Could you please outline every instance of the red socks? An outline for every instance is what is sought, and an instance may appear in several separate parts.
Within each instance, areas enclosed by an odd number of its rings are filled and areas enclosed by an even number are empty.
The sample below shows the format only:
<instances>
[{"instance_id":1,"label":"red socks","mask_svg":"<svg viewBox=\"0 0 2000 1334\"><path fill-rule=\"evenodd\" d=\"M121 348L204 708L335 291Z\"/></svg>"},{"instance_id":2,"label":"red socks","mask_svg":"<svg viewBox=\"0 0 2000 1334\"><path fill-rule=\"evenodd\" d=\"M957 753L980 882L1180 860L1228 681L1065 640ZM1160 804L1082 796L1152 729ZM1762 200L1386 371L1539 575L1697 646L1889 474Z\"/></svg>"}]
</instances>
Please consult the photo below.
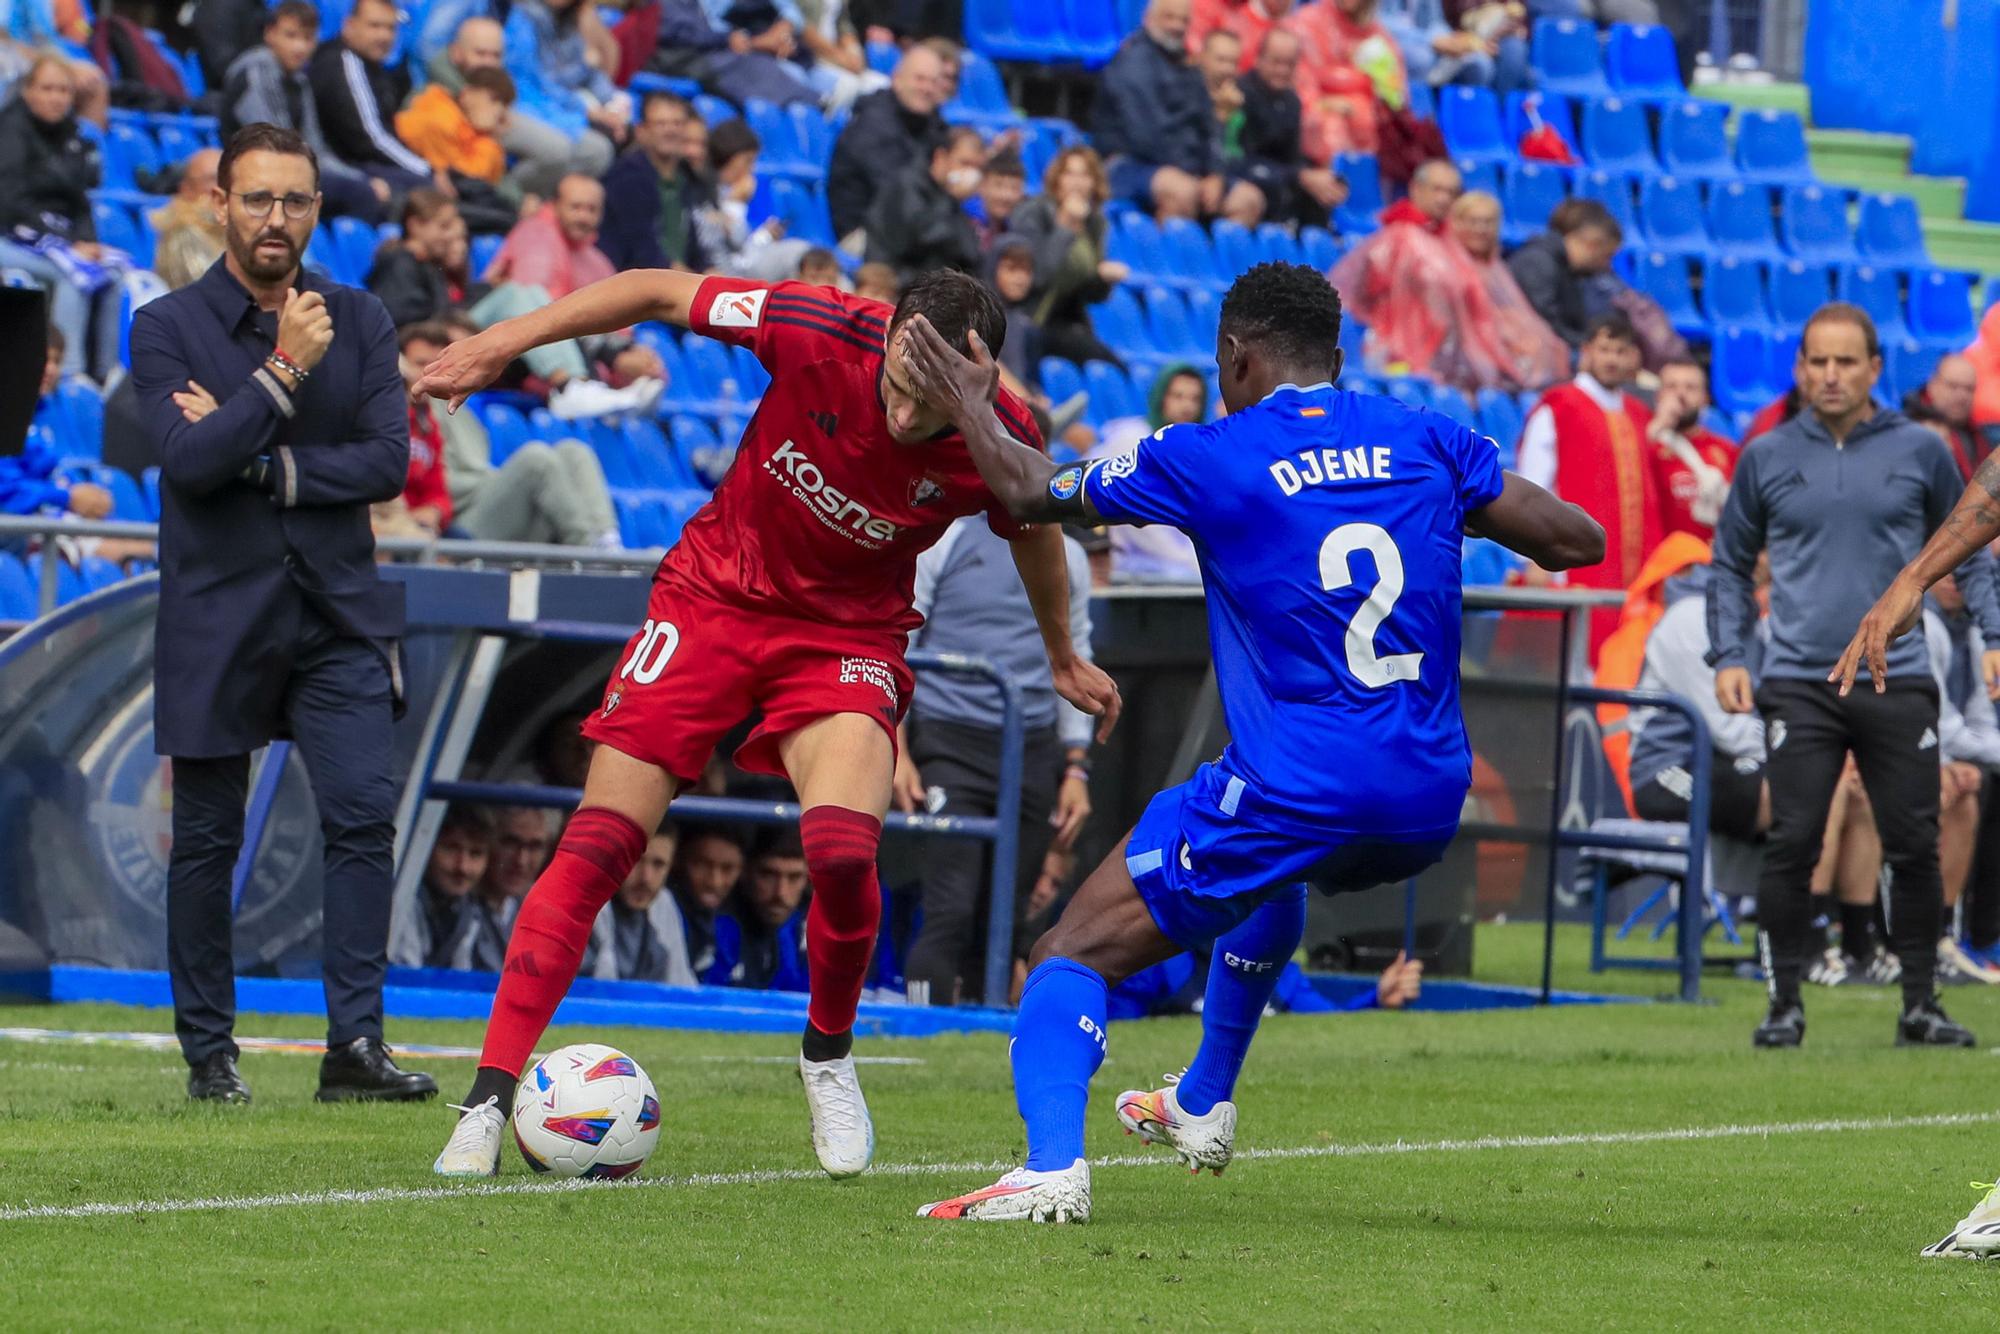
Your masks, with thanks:
<instances>
[{"instance_id":1,"label":"red socks","mask_svg":"<svg viewBox=\"0 0 2000 1334\"><path fill-rule=\"evenodd\" d=\"M517 1079L578 972L596 918L642 855L649 835L626 816L606 808L580 809L568 823L552 859L525 899L513 928L480 1059L481 1069L497 1069Z\"/></svg>"},{"instance_id":2,"label":"red socks","mask_svg":"<svg viewBox=\"0 0 2000 1334\"><path fill-rule=\"evenodd\" d=\"M808 1016L812 1027L825 1034L843 1034L853 1027L859 1000L872 962L881 915L881 898L877 873L877 852L883 825L873 816L837 806L816 806L803 812L799 828L813 892L805 929L811 986Z\"/></svg>"}]
</instances>

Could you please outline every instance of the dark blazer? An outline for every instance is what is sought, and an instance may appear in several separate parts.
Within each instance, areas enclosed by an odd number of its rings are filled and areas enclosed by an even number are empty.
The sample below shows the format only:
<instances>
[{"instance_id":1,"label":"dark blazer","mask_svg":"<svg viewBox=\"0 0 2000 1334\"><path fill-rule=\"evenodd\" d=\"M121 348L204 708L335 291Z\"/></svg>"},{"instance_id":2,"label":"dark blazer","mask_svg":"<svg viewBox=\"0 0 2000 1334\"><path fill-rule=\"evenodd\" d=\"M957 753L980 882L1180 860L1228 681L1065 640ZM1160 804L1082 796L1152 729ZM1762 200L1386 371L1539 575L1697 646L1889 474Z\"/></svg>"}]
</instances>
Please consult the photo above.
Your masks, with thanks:
<instances>
[{"instance_id":1,"label":"dark blazer","mask_svg":"<svg viewBox=\"0 0 2000 1334\"><path fill-rule=\"evenodd\" d=\"M606 208L596 244L619 270L675 267L698 272L710 267L693 223L695 211L715 204L714 190L683 166L678 169L682 203L680 236L666 239L662 230L661 175L645 153L632 149L616 160L603 178ZM666 241L676 242L671 250Z\"/></svg>"},{"instance_id":2,"label":"dark blazer","mask_svg":"<svg viewBox=\"0 0 2000 1334\"><path fill-rule=\"evenodd\" d=\"M1093 108L1092 138L1106 159L1123 155L1149 165L1173 165L1201 177L1220 170L1213 106L1203 77L1182 51L1168 52L1141 29L1129 35L1101 74Z\"/></svg>"},{"instance_id":3,"label":"dark blazer","mask_svg":"<svg viewBox=\"0 0 2000 1334\"><path fill-rule=\"evenodd\" d=\"M977 275L983 266L977 230L961 204L933 179L928 160L910 166L878 195L866 218L869 259L894 265L906 284L924 272L939 269L952 269Z\"/></svg>"},{"instance_id":4,"label":"dark blazer","mask_svg":"<svg viewBox=\"0 0 2000 1334\"><path fill-rule=\"evenodd\" d=\"M368 505L402 493L410 461L407 406L394 329L376 297L304 272L299 287L324 293L335 329L333 345L295 396L260 366L273 347L277 315L260 311L220 259L202 278L139 309L131 331L131 380L148 433L161 461L160 595L155 648L155 744L159 754L199 758L246 753L282 734L282 707L294 650L308 606L342 634L385 643L402 635L405 624L403 588L378 578ZM188 423L171 399L191 378L209 391L221 406L200 422ZM260 455L270 456L272 481L265 490L240 476Z\"/></svg>"}]
</instances>

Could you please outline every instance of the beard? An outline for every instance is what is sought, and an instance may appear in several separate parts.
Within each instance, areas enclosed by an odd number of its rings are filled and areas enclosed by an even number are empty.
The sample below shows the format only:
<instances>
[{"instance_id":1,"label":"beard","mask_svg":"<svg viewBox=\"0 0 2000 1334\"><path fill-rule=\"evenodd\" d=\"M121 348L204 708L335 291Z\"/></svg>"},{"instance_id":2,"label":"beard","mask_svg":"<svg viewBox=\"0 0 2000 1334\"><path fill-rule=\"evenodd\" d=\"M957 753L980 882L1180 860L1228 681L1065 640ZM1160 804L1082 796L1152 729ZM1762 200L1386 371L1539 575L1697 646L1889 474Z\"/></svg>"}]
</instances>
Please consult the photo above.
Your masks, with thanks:
<instances>
[{"instance_id":1,"label":"beard","mask_svg":"<svg viewBox=\"0 0 2000 1334\"><path fill-rule=\"evenodd\" d=\"M296 241L284 230L266 224L245 237L231 229L229 244L231 252L246 275L260 283L272 283L291 275L299 266L300 249ZM282 258L264 252L261 247L268 241L282 242L285 248Z\"/></svg>"}]
</instances>

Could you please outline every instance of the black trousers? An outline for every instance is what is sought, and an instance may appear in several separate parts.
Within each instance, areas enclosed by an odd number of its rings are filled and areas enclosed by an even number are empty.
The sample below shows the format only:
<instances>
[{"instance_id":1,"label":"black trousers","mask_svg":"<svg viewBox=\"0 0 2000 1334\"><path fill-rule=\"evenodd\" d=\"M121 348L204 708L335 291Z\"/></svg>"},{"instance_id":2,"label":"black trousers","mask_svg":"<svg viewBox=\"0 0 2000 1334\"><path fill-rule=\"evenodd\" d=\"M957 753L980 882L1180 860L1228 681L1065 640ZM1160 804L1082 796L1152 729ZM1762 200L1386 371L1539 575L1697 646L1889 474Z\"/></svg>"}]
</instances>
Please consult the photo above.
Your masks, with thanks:
<instances>
[{"instance_id":1,"label":"black trousers","mask_svg":"<svg viewBox=\"0 0 2000 1334\"><path fill-rule=\"evenodd\" d=\"M319 813L324 844L323 976L330 1046L382 1034L382 995L393 884L393 826L397 794L391 767L392 690L389 668L381 650L362 640L337 636L323 621L307 614L284 697L284 716L306 766ZM232 874L243 838L249 756L173 760L173 844L168 865L168 952L177 1037L191 1066L222 1050L236 1055L232 1034L235 1011L231 902Z\"/></svg>"},{"instance_id":2,"label":"black trousers","mask_svg":"<svg viewBox=\"0 0 2000 1334\"><path fill-rule=\"evenodd\" d=\"M1847 755L1851 750L1875 815L1886 865L1892 872L1888 907L1892 947L1902 960L1905 1000L1928 998L1933 991L1936 947L1941 929L1942 889L1938 857L1939 807L1938 693L1930 679L1893 681L1880 696L1864 680L1843 700L1829 682L1767 679L1757 692L1757 706L1765 721L1773 815L1759 888L1759 920L1769 942L1773 995L1795 1001L1808 947L1811 914L1809 881L1820 854L1828 810Z\"/></svg>"},{"instance_id":3,"label":"black trousers","mask_svg":"<svg viewBox=\"0 0 2000 1334\"><path fill-rule=\"evenodd\" d=\"M956 982L963 978L962 999L974 1000L983 993L991 844L969 839L928 838L923 844L923 923L904 963L906 983L927 983L932 1003L951 1004ZM942 789L945 799L935 814L991 817L997 811L999 730L913 717L910 726L910 755L928 788ZM1054 728L1025 736L1017 850L1016 898L1018 922L1054 835L1049 820L1061 781L1063 746Z\"/></svg>"}]
</instances>

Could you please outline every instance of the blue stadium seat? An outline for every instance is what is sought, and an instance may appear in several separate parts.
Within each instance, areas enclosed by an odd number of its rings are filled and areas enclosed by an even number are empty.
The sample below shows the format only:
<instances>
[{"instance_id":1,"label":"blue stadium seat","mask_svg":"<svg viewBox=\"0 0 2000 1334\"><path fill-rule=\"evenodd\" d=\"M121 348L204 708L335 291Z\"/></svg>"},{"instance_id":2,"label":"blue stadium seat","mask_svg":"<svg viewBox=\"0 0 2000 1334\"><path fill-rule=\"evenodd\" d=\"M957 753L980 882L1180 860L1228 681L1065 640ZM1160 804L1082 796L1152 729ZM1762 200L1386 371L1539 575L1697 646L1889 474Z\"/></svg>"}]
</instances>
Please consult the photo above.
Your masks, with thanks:
<instances>
[{"instance_id":1,"label":"blue stadium seat","mask_svg":"<svg viewBox=\"0 0 2000 1334\"><path fill-rule=\"evenodd\" d=\"M1111 60L1128 29L1121 26L1114 0L1064 0L1062 8L1064 34L1071 57L1090 69L1100 68Z\"/></svg>"},{"instance_id":2,"label":"blue stadium seat","mask_svg":"<svg viewBox=\"0 0 2000 1334\"><path fill-rule=\"evenodd\" d=\"M1753 412L1763 407L1773 395L1767 383L1769 339L1762 330L1726 326L1716 331L1711 369L1712 386L1717 404L1729 412Z\"/></svg>"},{"instance_id":3,"label":"blue stadium seat","mask_svg":"<svg viewBox=\"0 0 2000 1334\"><path fill-rule=\"evenodd\" d=\"M1910 274L1908 322L1913 336L1927 343L1961 348L1973 340L1976 328L1971 302L1976 275L1933 268Z\"/></svg>"},{"instance_id":4,"label":"blue stadium seat","mask_svg":"<svg viewBox=\"0 0 2000 1334\"><path fill-rule=\"evenodd\" d=\"M1430 408L1432 401L1431 385L1428 381L1406 376L1385 378L1382 391L1388 396L1413 408Z\"/></svg>"},{"instance_id":5,"label":"blue stadium seat","mask_svg":"<svg viewBox=\"0 0 2000 1334\"><path fill-rule=\"evenodd\" d=\"M1737 176L1737 170L1729 155L1726 132L1728 108L1725 104L1707 101L1685 100L1660 109L1659 136L1660 159L1665 170L1683 179L1704 180L1728 179Z\"/></svg>"},{"instance_id":6,"label":"blue stadium seat","mask_svg":"<svg viewBox=\"0 0 2000 1334\"><path fill-rule=\"evenodd\" d=\"M1213 286L1217 283L1218 266L1208 235L1199 225L1187 219L1166 219L1159 226L1166 267L1155 279L1190 291Z\"/></svg>"},{"instance_id":7,"label":"blue stadium seat","mask_svg":"<svg viewBox=\"0 0 2000 1334\"><path fill-rule=\"evenodd\" d=\"M1151 218L1140 212L1135 211L1121 215L1107 240L1107 257L1128 264L1133 280L1145 283L1172 281L1173 277L1159 228Z\"/></svg>"},{"instance_id":8,"label":"blue stadium seat","mask_svg":"<svg viewBox=\"0 0 2000 1334\"><path fill-rule=\"evenodd\" d=\"M1091 308L1092 327L1102 341L1129 361L1135 357L1142 359L1158 355L1147 332L1145 318L1132 285L1128 283L1114 287L1105 301Z\"/></svg>"},{"instance_id":9,"label":"blue stadium seat","mask_svg":"<svg viewBox=\"0 0 2000 1334\"><path fill-rule=\"evenodd\" d=\"M473 236L470 240L470 269L474 276L483 275L490 266L504 243L505 237L497 234L482 234Z\"/></svg>"},{"instance_id":10,"label":"blue stadium seat","mask_svg":"<svg viewBox=\"0 0 2000 1334\"><path fill-rule=\"evenodd\" d=\"M1478 191L1497 196L1500 186L1501 163L1496 160L1478 161L1460 158L1453 162L1461 173L1463 191Z\"/></svg>"},{"instance_id":11,"label":"blue stadium seat","mask_svg":"<svg viewBox=\"0 0 2000 1334\"><path fill-rule=\"evenodd\" d=\"M112 189L138 189L139 176L155 174L161 166L158 149L153 140L139 125L114 118L104 136L103 186Z\"/></svg>"},{"instance_id":12,"label":"blue stadium seat","mask_svg":"<svg viewBox=\"0 0 2000 1334\"><path fill-rule=\"evenodd\" d=\"M901 54L900 48L890 42L872 42L867 43L866 54L869 67L876 72L886 75L892 74ZM639 76L635 76L635 84Z\"/></svg>"},{"instance_id":13,"label":"blue stadium seat","mask_svg":"<svg viewBox=\"0 0 2000 1334\"><path fill-rule=\"evenodd\" d=\"M64 421L64 437L59 443L64 456L101 460L104 430L104 401L98 390L84 380L66 376L59 384L56 393Z\"/></svg>"},{"instance_id":14,"label":"blue stadium seat","mask_svg":"<svg viewBox=\"0 0 2000 1334\"><path fill-rule=\"evenodd\" d=\"M1461 390L1451 385L1439 384L1432 387L1430 405L1433 410L1467 427L1477 429L1478 415L1473 405Z\"/></svg>"},{"instance_id":15,"label":"blue stadium seat","mask_svg":"<svg viewBox=\"0 0 2000 1334\"><path fill-rule=\"evenodd\" d=\"M1087 392L1082 373L1074 363L1058 357L1042 357L1038 369L1042 389L1052 403L1060 404L1077 394ZM1101 419L1087 412L1087 417L1096 425ZM1090 407L1097 407L1093 399Z\"/></svg>"},{"instance_id":16,"label":"blue stadium seat","mask_svg":"<svg viewBox=\"0 0 2000 1334\"><path fill-rule=\"evenodd\" d=\"M155 118L151 128L163 164L181 164L204 146L200 137L191 126L174 118Z\"/></svg>"},{"instance_id":17,"label":"blue stadium seat","mask_svg":"<svg viewBox=\"0 0 2000 1334\"><path fill-rule=\"evenodd\" d=\"M1531 61L1545 90L1571 97L1599 98L1611 95L1611 88L1605 74L1597 31L1592 23L1577 19L1542 19L1535 22L1531 40Z\"/></svg>"},{"instance_id":18,"label":"blue stadium seat","mask_svg":"<svg viewBox=\"0 0 2000 1334\"><path fill-rule=\"evenodd\" d=\"M1900 340L1910 336L1904 312L1898 272L1890 268L1864 264L1855 266L1843 266L1836 275L1836 295L1839 300L1850 302L1867 312L1874 321L1882 341Z\"/></svg>"},{"instance_id":19,"label":"blue stadium seat","mask_svg":"<svg viewBox=\"0 0 2000 1334\"><path fill-rule=\"evenodd\" d=\"M747 405L749 397L740 381L728 347L705 338L686 339L681 346L683 361L691 376L710 391L712 406L717 413L727 410L730 405Z\"/></svg>"},{"instance_id":20,"label":"blue stadium seat","mask_svg":"<svg viewBox=\"0 0 2000 1334\"><path fill-rule=\"evenodd\" d=\"M1606 72L1611 86L1619 95L1632 100L1652 102L1676 102L1686 97L1687 91L1681 81L1678 57L1673 37L1665 27L1655 24L1614 24L1610 30L1606 53Z\"/></svg>"},{"instance_id":21,"label":"blue stadium seat","mask_svg":"<svg viewBox=\"0 0 2000 1334\"><path fill-rule=\"evenodd\" d=\"M1518 245L1544 229L1549 215L1566 197L1562 171L1555 166L1524 161L1510 167L1504 174L1499 195L1502 207L1502 241L1509 246Z\"/></svg>"},{"instance_id":22,"label":"blue stadium seat","mask_svg":"<svg viewBox=\"0 0 2000 1334\"><path fill-rule=\"evenodd\" d=\"M56 556L57 605L65 605L76 600L89 591L79 571L65 560ZM35 595L38 607L44 554L36 551L25 558L25 571Z\"/></svg>"},{"instance_id":23,"label":"blue stadium seat","mask_svg":"<svg viewBox=\"0 0 2000 1334\"><path fill-rule=\"evenodd\" d=\"M1659 164L1651 143L1644 108L1639 103L1613 97L1583 104L1580 130L1582 154L1586 162L1598 169L1645 174L1659 171Z\"/></svg>"},{"instance_id":24,"label":"blue stadium seat","mask_svg":"<svg viewBox=\"0 0 2000 1334\"><path fill-rule=\"evenodd\" d=\"M333 240L340 248L349 272L365 278L373 266L375 254L381 243L380 233L368 224L352 217L334 217L328 223Z\"/></svg>"},{"instance_id":25,"label":"blue stadium seat","mask_svg":"<svg viewBox=\"0 0 2000 1334\"><path fill-rule=\"evenodd\" d=\"M796 141L802 146L804 161L822 175L830 160L835 136L830 120L818 107L809 103L797 103L788 108ZM991 69L991 65L981 61L983 68Z\"/></svg>"},{"instance_id":26,"label":"blue stadium seat","mask_svg":"<svg viewBox=\"0 0 2000 1334\"><path fill-rule=\"evenodd\" d=\"M95 199L90 206L99 242L139 257L142 265L150 263L150 250L130 209Z\"/></svg>"},{"instance_id":27,"label":"blue stadium seat","mask_svg":"<svg viewBox=\"0 0 2000 1334\"><path fill-rule=\"evenodd\" d=\"M1710 325L1695 305L1688 273L1688 261L1684 254L1653 250L1637 257L1635 287L1658 303L1678 332L1689 337L1706 339Z\"/></svg>"},{"instance_id":28,"label":"blue stadium seat","mask_svg":"<svg viewBox=\"0 0 2000 1334\"><path fill-rule=\"evenodd\" d=\"M991 116L1009 116L1014 113L997 65L976 51L966 51L962 57L957 101L976 112ZM824 121L824 116L814 112L815 118Z\"/></svg>"},{"instance_id":29,"label":"blue stadium seat","mask_svg":"<svg viewBox=\"0 0 2000 1334\"><path fill-rule=\"evenodd\" d=\"M748 346L736 345L731 348L731 359L735 378L742 398L745 402L754 403L761 401L771 382L770 373Z\"/></svg>"},{"instance_id":30,"label":"blue stadium seat","mask_svg":"<svg viewBox=\"0 0 2000 1334\"><path fill-rule=\"evenodd\" d=\"M161 497L161 471L158 466L146 468L140 476L141 488L145 495L151 521L158 522L162 512Z\"/></svg>"},{"instance_id":31,"label":"blue stadium seat","mask_svg":"<svg viewBox=\"0 0 2000 1334\"><path fill-rule=\"evenodd\" d=\"M1924 268L1930 265L1918 206L1911 197L1888 194L1869 194L1862 198L1856 237L1856 248L1863 259L1874 265L1907 268Z\"/></svg>"},{"instance_id":32,"label":"blue stadium seat","mask_svg":"<svg viewBox=\"0 0 2000 1334\"><path fill-rule=\"evenodd\" d=\"M1771 318L1765 294L1765 274L1762 262L1726 254L1719 258L1713 258L1705 265L1703 284L1703 307L1707 320L1713 327L1770 328Z\"/></svg>"},{"instance_id":33,"label":"blue stadium seat","mask_svg":"<svg viewBox=\"0 0 2000 1334\"><path fill-rule=\"evenodd\" d=\"M683 414L669 420L671 446L682 461L682 470L694 479L695 484L712 489L719 484L734 459L740 430L722 436L706 419Z\"/></svg>"},{"instance_id":34,"label":"blue stadium seat","mask_svg":"<svg viewBox=\"0 0 2000 1334\"><path fill-rule=\"evenodd\" d=\"M1680 254L1706 254L1710 249L1710 241L1704 221L1699 189L1694 183L1668 176L1647 178L1640 185L1639 214L1648 242L1653 249Z\"/></svg>"},{"instance_id":35,"label":"blue stadium seat","mask_svg":"<svg viewBox=\"0 0 2000 1334\"><path fill-rule=\"evenodd\" d=\"M1257 243L1251 231L1228 219L1219 219L1212 224L1210 235L1213 244L1215 267L1220 274L1231 280L1259 262Z\"/></svg>"},{"instance_id":36,"label":"blue stadium seat","mask_svg":"<svg viewBox=\"0 0 2000 1334\"><path fill-rule=\"evenodd\" d=\"M1264 223L1256 229L1255 235L1259 257L1262 261L1285 263L1300 263L1301 255L1296 238L1282 226L1272 223Z\"/></svg>"},{"instance_id":37,"label":"blue stadium seat","mask_svg":"<svg viewBox=\"0 0 2000 1334\"><path fill-rule=\"evenodd\" d=\"M1830 300L1831 278L1826 266L1801 260L1791 260L1772 266L1769 277L1771 308L1776 327L1781 330L1796 330L1802 328L1811 315Z\"/></svg>"},{"instance_id":38,"label":"blue stadium seat","mask_svg":"<svg viewBox=\"0 0 2000 1334\"><path fill-rule=\"evenodd\" d=\"M1483 86L1452 85L1437 91L1438 122L1450 155L1461 162L1479 163L1512 161L1517 155L1503 132L1499 103L1491 89Z\"/></svg>"},{"instance_id":39,"label":"blue stadium seat","mask_svg":"<svg viewBox=\"0 0 2000 1334\"><path fill-rule=\"evenodd\" d=\"M1574 192L1577 196L1594 199L1603 204L1620 226L1629 244L1639 236L1629 178L1622 174L1597 170L1577 172L1573 182Z\"/></svg>"},{"instance_id":40,"label":"blue stadium seat","mask_svg":"<svg viewBox=\"0 0 2000 1334\"><path fill-rule=\"evenodd\" d=\"M35 619L38 611L38 589L23 563L12 554L0 550L0 621L23 622Z\"/></svg>"},{"instance_id":41,"label":"blue stadium seat","mask_svg":"<svg viewBox=\"0 0 2000 1334\"><path fill-rule=\"evenodd\" d=\"M1102 361L1090 361L1083 366L1084 384L1090 396L1092 410L1101 422L1123 417L1145 415L1145 399L1135 394L1131 378L1115 364Z\"/></svg>"},{"instance_id":42,"label":"blue stadium seat","mask_svg":"<svg viewBox=\"0 0 2000 1334\"><path fill-rule=\"evenodd\" d=\"M530 438L528 423L513 405L477 395L472 403L479 420L488 433L492 466L499 467Z\"/></svg>"},{"instance_id":43,"label":"blue stadium seat","mask_svg":"<svg viewBox=\"0 0 2000 1334\"><path fill-rule=\"evenodd\" d=\"M964 7L964 32L967 45L992 60L1043 63L1062 63L1069 54L1057 31L1059 6L1044 2L1030 6L1016 4L1008 0L968 0Z\"/></svg>"},{"instance_id":44,"label":"blue stadium seat","mask_svg":"<svg viewBox=\"0 0 2000 1334\"><path fill-rule=\"evenodd\" d=\"M1542 91L1511 91L1505 99L1504 122L1509 148L1517 150L1522 139L1540 124L1553 128L1575 155L1580 157L1575 120L1569 100L1562 96Z\"/></svg>"},{"instance_id":45,"label":"blue stadium seat","mask_svg":"<svg viewBox=\"0 0 2000 1334\"><path fill-rule=\"evenodd\" d=\"M1477 399L1478 425L1480 430L1495 440L1505 454L1512 455L1525 424L1525 417L1514 397L1502 391L1488 389L1480 391Z\"/></svg>"},{"instance_id":46,"label":"blue stadium seat","mask_svg":"<svg viewBox=\"0 0 2000 1334\"><path fill-rule=\"evenodd\" d=\"M93 592L120 582L125 577L119 566L101 557L91 556L84 559L79 570L79 576L87 592ZM114 512L113 519L126 520L129 516Z\"/></svg>"},{"instance_id":47,"label":"blue stadium seat","mask_svg":"<svg viewBox=\"0 0 2000 1334\"><path fill-rule=\"evenodd\" d=\"M712 128L716 125L740 117L737 109L728 101L712 94L702 93L695 96L692 100L695 110L705 124Z\"/></svg>"},{"instance_id":48,"label":"blue stadium seat","mask_svg":"<svg viewBox=\"0 0 2000 1334\"><path fill-rule=\"evenodd\" d=\"M1773 261L1783 257L1774 235L1770 191L1762 184L1732 181L1715 184L1710 193L1708 212L1708 231L1718 254L1746 260Z\"/></svg>"},{"instance_id":49,"label":"blue stadium seat","mask_svg":"<svg viewBox=\"0 0 2000 1334\"><path fill-rule=\"evenodd\" d=\"M1218 343L1220 300L1213 292L1197 290L1188 294L1188 309L1190 322L1201 357L1205 361L1213 358Z\"/></svg>"},{"instance_id":50,"label":"blue stadium seat","mask_svg":"<svg viewBox=\"0 0 2000 1334\"><path fill-rule=\"evenodd\" d=\"M1879 391L1892 402L1899 403L1904 396L1922 387L1931 377L1939 360L1950 349L1937 344L1924 343L1913 337L1887 341L1883 344L1884 364L1883 383Z\"/></svg>"},{"instance_id":51,"label":"blue stadium seat","mask_svg":"<svg viewBox=\"0 0 2000 1334\"><path fill-rule=\"evenodd\" d=\"M1301 262L1323 273L1330 271L1346 253L1340 238L1323 228L1311 226L1301 227L1297 238L1301 255Z\"/></svg>"},{"instance_id":52,"label":"blue stadium seat","mask_svg":"<svg viewBox=\"0 0 2000 1334\"><path fill-rule=\"evenodd\" d=\"M333 281L348 285L358 285L365 279L365 275L351 275L345 253L333 238L327 223L323 222L312 232L303 257L304 265L317 271Z\"/></svg>"},{"instance_id":53,"label":"blue stadium seat","mask_svg":"<svg viewBox=\"0 0 2000 1334\"><path fill-rule=\"evenodd\" d=\"M1798 331L1781 331L1771 335L1767 343L1766 388L1771 397L1777 397L1794 385L1796 377L1796 364L1801 341Z\"/></svg>"},{"instance_id":54,"label":"blue stadium seat","mask_svg":"<svg viewBox=\"0 0 2000 1334\"><path fill-rule=\"evenodd\" d=\"M1804 184L1813 180L1802 120L1793 112L1765 108L1744 110L1739 113L1735 163L1745 175L1762 182L1776 184Z\"/></svg>"},{"instance_id":55,"label":"blue stadium seat","mask_svg":"<svg viewBox=\"0 0 2000 1334\"><path fill-rule=\"evenodd\" d=\"M1845 197L1842 191L1813 184L1789 186L1784 190L1780 210L1781 235L1786 249L1794 257L1828 263L1851 262L1856 258L1853 238L1847 221Z\"/></svg>"},{"instance_id":56,"label":"blue stadium seat","mask_svg":"<svg viewBox=\"0 0 2000 1334\"><path fill-rule=\"evenodd\" d=\"M816 177L824 173L820 165L809 161L794 122L788 110L757 98L748 98L744 103L743 119L761 140L760 175L799 176Z\"/></svg>"},{"instance_id":57,"label":"blue stadium seat","mask_svg":"<svg viewBox=\"0 0 2000 1334\"><path fill-rule=\"evenodd\" d=\"M1334 168L1349 186L1349 195L1336 212L1336 222L1341 232L1351 238L1374 232L1379 227L1375 217L1385 206L1378 161L1373 154L1341 153L1334 160Z\"/></svg>"},{"instance_id":58,"label":"blue stadium seat","mask_svg":"<svg viewBox=\"0 0 2000 1334\"><path fill-rule=\"evenodd\" d=\"M1147 289L1144 297L1152 344L1168 356L1197 358L1212 353L1212 344L1205 349L1190 317L1187 304L1180 294L1165 287L1155 286Z\"/></svg>"}]
</instances>

